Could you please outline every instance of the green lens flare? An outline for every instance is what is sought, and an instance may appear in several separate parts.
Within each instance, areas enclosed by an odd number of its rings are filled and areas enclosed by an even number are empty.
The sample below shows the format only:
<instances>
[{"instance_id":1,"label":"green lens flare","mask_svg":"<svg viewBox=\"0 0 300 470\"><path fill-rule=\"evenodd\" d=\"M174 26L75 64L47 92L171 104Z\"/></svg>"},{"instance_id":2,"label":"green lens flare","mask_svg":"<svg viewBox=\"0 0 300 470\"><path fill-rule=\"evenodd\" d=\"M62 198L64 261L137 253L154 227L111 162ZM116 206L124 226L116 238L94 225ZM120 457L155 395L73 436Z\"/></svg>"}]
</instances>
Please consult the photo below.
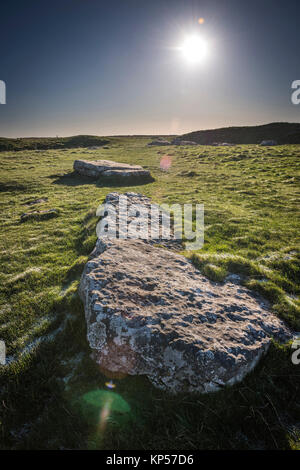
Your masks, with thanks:
<instances>
[{"instance_id":1,"label":"green lens flare","mask_svg":"<svg viewBox=\"0 0 300 470\"><path fill-rule=\"evenodd\" d=\"M130 407L128 403L118 394L114 392L111 392L107 390L94 390L85 394L82 398L82 402L89 407L94 408L94 411L100 411L104 406L107 407L109 402L109 407L111 412L126 413L130 413Z\"/></svg>"}]
</instances>

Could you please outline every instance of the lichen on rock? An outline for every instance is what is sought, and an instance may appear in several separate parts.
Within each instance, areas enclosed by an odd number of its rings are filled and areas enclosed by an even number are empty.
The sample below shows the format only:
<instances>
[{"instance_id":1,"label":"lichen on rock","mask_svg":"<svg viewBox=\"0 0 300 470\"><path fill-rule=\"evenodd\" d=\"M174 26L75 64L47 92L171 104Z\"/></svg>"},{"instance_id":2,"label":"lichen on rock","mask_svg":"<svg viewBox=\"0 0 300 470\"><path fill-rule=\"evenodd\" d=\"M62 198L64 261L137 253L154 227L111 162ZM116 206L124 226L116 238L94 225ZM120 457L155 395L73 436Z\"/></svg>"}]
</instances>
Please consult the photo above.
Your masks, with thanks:
<instances>
[{"instance_id":1,"label":"lichen on rock","mask_svg":"<svg viewBox=\"0 0 300 470\"><path fill-rule=\"evenodd\" d=\"M268 348L272 337L285 342L292 334L282 321L270 312L267 303L233 280L222 283L211 282L200 273L188 259L174 251L155 246L147 240L116 239L99 240L84 269L80 282L79 293L84 304L87 327L87 337L95 359L102 369L113 374L146 375L155 386L174 393L186 391L201 392L215 391L226 385L231 385L243 379L246 374L251 371ZM107 201L118 198L114 192L114 197L108 196ZM139 195L131 193L134 200L139 199ZM141 202L145 196L140 195Z\"/></svg>"}]
</instances>

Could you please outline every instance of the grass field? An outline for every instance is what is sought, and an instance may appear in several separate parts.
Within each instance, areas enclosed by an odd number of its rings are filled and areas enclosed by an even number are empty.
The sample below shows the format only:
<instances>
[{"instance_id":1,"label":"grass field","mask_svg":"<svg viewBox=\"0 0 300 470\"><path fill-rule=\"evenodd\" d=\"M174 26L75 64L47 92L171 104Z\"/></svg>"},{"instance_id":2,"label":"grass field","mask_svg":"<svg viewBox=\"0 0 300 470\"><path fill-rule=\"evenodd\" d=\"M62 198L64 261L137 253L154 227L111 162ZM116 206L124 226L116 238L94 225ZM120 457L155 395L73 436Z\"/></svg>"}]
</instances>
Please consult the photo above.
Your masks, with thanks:
<instances>
[{"instance_id":1,"label":"grass field","mask_svg":"<svg viewBox=\"0 0 300 470\"><path fill-rule=\"evenodd\" d=\"M85 336L85 322L83 308L77 294L77 287L84 264L96 241L96 208L112 190L141 192L159 203L205 203L205 245L198 253L184 252L211 279L221 282L228 273L238 273L249 288L257 290L269 300L275 313L286 320L295 331L300 331L299 273L300 269L299 240L299 216L300 146L279 146L267 148L254 145L227 147L147 147L148 138L109 138L108 148L86 149L24 150L0 153L1 229L0 338L6 341L8 364L0 367L0 448L95 449L205 449L300 448L300 367L291 363L291 345L281 346L274 343L255 370L240 384L209 395L182 395L174 397L156 390L144 377L129 377L117 381L114 391L105 387L106 380L91 359ZM72 175L72 163L77 158L90 159L106 159L142 165L151 171L156 181L135 187L109 187ZM59 210L58 217L47 220L29 220L20 224L20 215L31 210L53 209ZM172 157L172 164L168 172L160 171L160 160L166 154ZM45 199L39 205L27 205L38 197Z\"/></svg>"}]
</instances>

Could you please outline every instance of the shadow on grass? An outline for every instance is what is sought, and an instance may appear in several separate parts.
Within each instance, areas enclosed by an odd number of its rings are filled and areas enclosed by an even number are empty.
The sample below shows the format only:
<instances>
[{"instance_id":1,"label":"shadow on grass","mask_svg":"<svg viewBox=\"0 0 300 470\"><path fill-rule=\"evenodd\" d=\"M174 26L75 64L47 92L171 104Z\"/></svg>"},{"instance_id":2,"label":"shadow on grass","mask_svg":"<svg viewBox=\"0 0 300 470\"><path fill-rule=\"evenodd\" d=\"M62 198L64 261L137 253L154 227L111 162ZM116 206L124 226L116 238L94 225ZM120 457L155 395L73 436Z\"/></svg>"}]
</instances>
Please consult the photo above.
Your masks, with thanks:
<instances>
[{"instance_id":1,"label":"shadow on grass","mask_svg":"<svg viewBox=\"0 0 300 470\"><path fill-rule=\"evenodd\" d=\"M17 182L12 181L10 182L0 182L0 192L10 192L21 191L25 191L29 188L28 187L27 185L17 183Z\"/></svg>"},{"instance_id":2,"label":"shadow on grass","mask_svg":"<svg viewBox=\"0 0 300 470\"><path fill-rule=\"evenodd\" d=\"M52 183L54 184L70 186L74 186L89 185L93 184L94 186L97 182L97 180L92 178L80 176L76 172L72 171L74 172L67 173L63 175L57 175L59 174L51 175L48 177L51 178L57 177L57 179Z\"/></svg>"},{"instance_id":3,"label":"shadow on grass","mask_svg":"<svg viewBox=\"0 0 300 470\"><path fill-rule=\"evenodd\" d=\"M71 172L63 175L51 175L50 178L57 177L53 184L59 184L63 185L72 186L90 185L92 184L98 187L117 187L138 186L148 184L156 180L152 177L128 177L124 178L120 177L113 177L97 178L85 177L80 175L75 172Z\"/></svg>"}]
</instances>

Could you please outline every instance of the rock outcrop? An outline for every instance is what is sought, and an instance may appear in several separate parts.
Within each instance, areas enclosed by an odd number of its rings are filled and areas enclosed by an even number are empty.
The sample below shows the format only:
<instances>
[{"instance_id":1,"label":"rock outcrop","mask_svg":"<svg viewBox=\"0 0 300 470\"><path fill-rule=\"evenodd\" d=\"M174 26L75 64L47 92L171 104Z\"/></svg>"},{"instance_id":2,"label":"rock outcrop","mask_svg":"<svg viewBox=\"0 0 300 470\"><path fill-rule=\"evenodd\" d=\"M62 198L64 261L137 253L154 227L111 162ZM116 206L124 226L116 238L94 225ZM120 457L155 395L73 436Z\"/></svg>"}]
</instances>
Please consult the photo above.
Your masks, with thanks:
<instances>
[{"instance_id":1,"label":"rock outcrop","mask_svg":"<svg viewBox=\"0 0 300 470\"><path fill-rule=\"evenodd\" d=\"M146 375L155 386L174 393L186 391L201 392L210 392L239 381L252 369L269 346L272 336L285 342L290 336L290 332L283 322L269 311L266 303L233 280L222 284L211 282L200 273L189 260L174 251L155 246L146 240L110 239L104 237L98 240L81 277L79 293L84 304L87 327L87 338L96 361L105 372L113 375ZM130 193L133 199L143 201L144 196ZM117 200L116 193L108 196L107 201Z\"/></svg>"},{"instance_id":2,"label":"rock outcrop","mask_svg":"<svg viewBox=\"0 0 300 470\"><path fill-rule=\"evenodd\" d=\"M196 142L188 140L184 140L179 138L175 138L171 143L173 145L181 145L186 146L193 145L191 146L198 145Z\"/></svg>"},{"instance_id":3,"label":"rock outcrop","mask_svg":"<svg viewBox=\"0 0 300 470\"><path fill-rule=\"evenodd\" d=\"M263 146L275 146L277 145L277 141L273 140L265 140L261 141L260 145Z\"/></svg>"},{"instance_id":4,"label":"rock outcrop","mask_svg":"<svg viewBox=\"0 0 300 470\"><path fill-rule=\"evenodd\" d=\"M132 165L106 160L93 161L81 160L75 160L73 165L74 171L83 176L95 178L105 178L114 177L122 179L126 179L137 178L147 179L151 178L150 171L145 169L141 166L137 165Z\"/></svg>"},{"instance_id":5,"label":"rock outcrop","mask_svg":"<svg viewBox=\"0 0 300 470\"><path fill-rule=\"evenodd\" d=\"M22 204L30 206L33 205L41 204L48 201L48 198L46 197L42 198L40 198L33 200L27 201L29 202L25 202Z\"/></svg>"},{"instance_id":6,"label":"rock outcrop","mask_svg":"<svg viewBox=\"0 0 300 470\"><path fill-rule=\"evenodd\" d=\"M156 139L158 140L153 140L152 142L148 143L148 146L167 146L172 144L169 141L161 139Z\"/></svg>"}]
</instances>

